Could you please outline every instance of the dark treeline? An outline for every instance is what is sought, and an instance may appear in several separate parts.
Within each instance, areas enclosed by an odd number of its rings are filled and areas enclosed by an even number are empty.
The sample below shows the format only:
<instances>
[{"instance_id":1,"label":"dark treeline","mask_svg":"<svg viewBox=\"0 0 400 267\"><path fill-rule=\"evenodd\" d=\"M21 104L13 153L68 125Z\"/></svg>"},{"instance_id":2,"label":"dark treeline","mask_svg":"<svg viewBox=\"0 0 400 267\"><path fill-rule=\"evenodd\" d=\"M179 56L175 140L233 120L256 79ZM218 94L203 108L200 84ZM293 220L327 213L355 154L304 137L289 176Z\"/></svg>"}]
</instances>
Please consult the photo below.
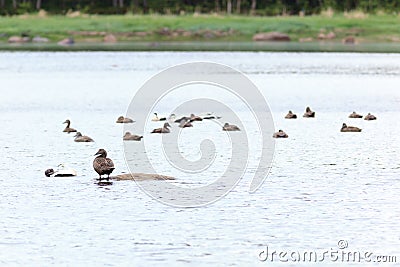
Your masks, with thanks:
<instances>
[{"instance_id":1,"label":"dark treeline","mask_svg":"<svg viewBox=\"0 0 400 267\"><path fill-rule=\"evenodd\" d=\"M64 14L70 11L78 11L91 14L124 14L129 12L135 14L158 13L162 14L203 13L211 13L213 12L231 14L270 15L297 15L301 13L306 15L317 14L323 10L330 8L338 12L354 10L361 10L368 13L373 13L377 11L396 12L400 10L400 0L0 0L0 14L5 15L21 14L33 12L43 9L52 14Z\"/></svg>"}]
</instances>

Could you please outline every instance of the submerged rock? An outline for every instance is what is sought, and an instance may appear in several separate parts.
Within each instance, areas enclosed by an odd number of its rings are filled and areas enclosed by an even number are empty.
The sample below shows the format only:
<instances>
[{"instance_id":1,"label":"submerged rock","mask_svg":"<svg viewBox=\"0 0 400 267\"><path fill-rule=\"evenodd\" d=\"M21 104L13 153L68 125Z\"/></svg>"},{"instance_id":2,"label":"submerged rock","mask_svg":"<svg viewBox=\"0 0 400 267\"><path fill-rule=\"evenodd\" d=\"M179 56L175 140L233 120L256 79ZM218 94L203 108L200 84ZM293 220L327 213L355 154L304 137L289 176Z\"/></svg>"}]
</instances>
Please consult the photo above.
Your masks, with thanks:
<instances>
[{"instance_id":1,"label":"submerged rock","mask_svg":"<svg viewBox=\"0 0 400 267\"><path fill-rule=\"evenodd\" d=\"M110 179L117 180L117 181L126 180L144 181L147 180L175 180L175 178L173 177L156 174L135 173L130 173L128 174L122 174L115 176L111 176Z\"/></svg>"}]
</instances>

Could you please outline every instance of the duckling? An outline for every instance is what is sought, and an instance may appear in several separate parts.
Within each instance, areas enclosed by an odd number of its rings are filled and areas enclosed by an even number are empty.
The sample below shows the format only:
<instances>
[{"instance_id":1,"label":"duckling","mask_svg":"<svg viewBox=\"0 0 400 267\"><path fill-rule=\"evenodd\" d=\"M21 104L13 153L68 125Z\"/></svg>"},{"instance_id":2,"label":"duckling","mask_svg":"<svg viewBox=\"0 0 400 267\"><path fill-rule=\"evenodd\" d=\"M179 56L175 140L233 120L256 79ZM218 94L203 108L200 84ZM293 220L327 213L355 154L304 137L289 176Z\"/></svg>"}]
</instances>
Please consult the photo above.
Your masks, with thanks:
<instances>
[{"instance_id":1,"label":"duckling","mask_svg":"<svg viewBox=\"0 0 400 267\"><path fill-rule=\"evenodd\" d=\"M155 117L151 120L154 121L166 121L166 118L165 117L159 118L157 113L154 113Z\"/></svg>"},{"instance_id":2,"label":"duckling","mask_svg":"<svg viewBox=\"0 0 400 267\"><path fill-rule=\"evenodd\" d=\"M193 114L191 114L190 117L190 122L197 121L201 121L204 119L200 118L202 117L196 116Z\"/></svg>"},{"instance_id":3,"label":"duckling","mask_svg":"<svg viewBox=\"0 0 400 267\"><path fill-rule=\"evenodd\" d=\"M140 140L144 137L142 136L136 135L129 133L131 132L126 132L124 136L123 135L123 140L126 141L142 141Z\"/></svg>"},{"instance_id":4,"label":"duckling","mask_svg":"<svg viewBox=\"0 0 400 267\"><path fill-rule=\"evenodd\" d=\"M95 156L98 155L94 160L93 163L93 167L95 171L99 174L99 178L100 182L102 179L101 175L108 175L106 179L109 180L109 176L113 171L115 169L113 161L109 158L107 158L107 152L103 149L99 149Z\"/></svg>"},{"instance_id":5,"label":"duckling","mask_svg":"<svg viewBox=\"0 0 400 267\"><path fill-rule=\"evenodd\" d=\"M153 130L151 133L170 133L170 129L167 127L171 127L169 123L165 123L163 127L164 128L158 128Z\"/></svg>"},{"instance_id":6,"label":"duckling","mask_svg":"<svg viewBox=\"0 0 400 267\"><path fill-rule=\"evenodd\" d=\"M135 122L135 121L129 118L123 117L125 116L121 116L117 119L116 123L131 123Z\"/></svg>"},{"instance_id":7,"label":"duckling","mask_svg":"<svg viewBox=\"0 0 400 267\"><path fill-rule=\"evenodd\" d=\"M298 115L294 114L290 109L288 113L285 117L285 119L297 119L297 116Z\"/></svg>"},{"instance_id":8,"label":"duckling","mask_svg":"<svg viewBox=\"0 0 400 267\"><path fill-rule=\"evenodd\" d=\"M229 123L225 123L222 129L224 131L240 131L240 128L238 126L234 125L230 125Z\"/></svg>"},{"instance_id":9,"label":"duckling","mask_svg":"<svg viewBox=\"0 0 400 267\"><path fill-rule=\"evenodd\" d=\"M376 116L375 116L370 113L369 113L365 116L364 120L376 120L377 119Z\"/></svg>"},{"instance_id":10,"label":"duckling","mask_svg":"<svg viewBox=\"0 0 400 267\"><path fill-rule=\"evenodd\" d=\"M352 118L362 118L363 116L358 114L354 111L347 117Z\"/></svg>"},{"instance_id":11,"label":"duckling","mask_svg":"<svg viewBox=\"0 0 400 267\"><path fill-rule=\"evenodd\" d=\"M340 131L343 132L360 132L363 130L359 128L358 127L348 126L347 127L346 123L343 123L342 127Z\"/></svg>"},{"instance_id":12,"label":"duckling","mask_svg":"<svg viewBox=\"0 0 400 267\"><path fill-rule=\"evenodd\" d=\"M283 130L279 130L279 131L273 134L273 138L288 138L288 136Z\"/></svg>"},{"instance_id":13,"label":"duckling","mask_svg":"<svg viewBox=\"0 0 400 267\"><path fill-rule=\"evenodd\" d=\"M93 142L95 141L91 138L87 136L83 136L80 132L77 132L75 136L73 137L75 137L74 141L77 142Z\"/></svg>"},{"instance_id":14,"label":"duckling","mask_svg":"<svg viewBox=\"0 0 400 267\"><path fill-rule=\"evenodd\" d=\"M66 128L62 131L65 132L69 133L73 132L77 132L77 130L72 128L70 128L70 125L71 123L69 119L68 119L62 124L67 124Z\"/></svg>"},{"instance_id":15,"label":"duckling","mask_svg":"<svg viewBox=\"0 0 400 267\"><path fill-rule=\"evenodd\" d=\"M193 126L190 120L186 120L188 121L181 121L180 125L179 126L180 128L193 127Z\"/></svg>"}]
</instances>

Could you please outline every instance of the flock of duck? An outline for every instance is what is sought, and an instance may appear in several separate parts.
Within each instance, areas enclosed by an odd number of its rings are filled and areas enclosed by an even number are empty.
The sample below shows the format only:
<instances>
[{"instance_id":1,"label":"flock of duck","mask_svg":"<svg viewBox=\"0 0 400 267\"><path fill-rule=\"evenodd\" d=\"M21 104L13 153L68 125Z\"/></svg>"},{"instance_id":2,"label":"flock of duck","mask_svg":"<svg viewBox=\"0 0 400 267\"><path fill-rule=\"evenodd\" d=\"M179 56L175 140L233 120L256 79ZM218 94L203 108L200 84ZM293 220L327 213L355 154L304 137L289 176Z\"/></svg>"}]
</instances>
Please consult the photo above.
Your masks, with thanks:
<instances>
[{"instance_id":1,"label":"flock of duck","mask_svg":"<svg viewBox=\"0 0 400 267\"><path fill-rule=\"evenodd\" d=\"M170 123L178 123L179 128L193 127L193 123L197 121L201 121L209 119L220 119L221 117L213 115L212 113L208 113L204 116L200 117L193 114L189 116L185 116L177 119L175 115L173 114L168 117L158 117L158 113L154 113L155 117L151 120L155 122L160 121L165 121L163 127L153 129L151 133L165 134L171 132L171 127ZM99 149L94 156L98 156L93 161L93 167L99 176L99 181L101 181L103 175L108 175L105 179L109 180L109 177L115 168L113 161L109 158L107 158L107 152L103 149ZM67 119L63 124L67 124L63 132L70 133L76 133L74 137L74 142L94 142L94 140L88 136L82 135L82 133L71 127L71 121ZM130 133L131 132L125 132L123 139L125 141L141 141L143 136ZM344 122L341 129L340 132L361 132L362 129L352 126L348 126ZM222 128L223 131L241 131L238 126L227 123L225 123ZM134 123L135 121L129 118L120 115L115 123ZM308 106L303 115L304 118L315 118L315 111L312 111ZM288 138L288 135L282 130L280 130L273 134L273 138ZM284 119L297 119L297 115L290 110ZM363 118L363 116L353 111L348 117L351 118ZM377 118L369 113L364 118L364 120L376 120ZM46 176L50 176L54 174L54 169L49 169L45 171Z\"/></svg>"},{"instance_id":2,"label":"flock of duck","mask_svg":"<svg viewBox=\"0 0 400 267\"><path fill-rule=\"evenodd\" d=\"M363 130L361 129L353 126L349 126L348 127L346 123L342 123L342 128L339 130L342 132L360 132ZM316 113L309 108L311 107L307 107L304 114L303 115L304 118L314 118ZM288 136L284 131L280 130L272 136L275 138L288 138ZM286 114L285 119L297 119L297 115L295 114L290 110L289 110L287 116ZM363 119L369 121L373 120L377 120L376 116L375 116L370 113L368 113ZM364 117L354 111L347 117L350 118L362 118Z\"/></svg>"}]
</instances>

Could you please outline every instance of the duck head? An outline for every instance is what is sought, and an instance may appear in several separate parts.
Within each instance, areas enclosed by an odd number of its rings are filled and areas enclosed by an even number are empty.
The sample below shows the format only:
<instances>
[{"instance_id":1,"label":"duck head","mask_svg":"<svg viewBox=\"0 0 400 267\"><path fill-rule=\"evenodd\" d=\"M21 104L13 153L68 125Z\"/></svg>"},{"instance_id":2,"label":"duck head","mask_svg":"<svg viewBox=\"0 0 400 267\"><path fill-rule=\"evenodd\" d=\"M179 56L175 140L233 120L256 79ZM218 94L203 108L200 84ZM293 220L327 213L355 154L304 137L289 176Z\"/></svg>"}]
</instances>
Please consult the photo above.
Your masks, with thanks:
<instances>
[{"instance_id":1,"label":"duck head","mask_svg":"<svg viewBox=\"0 0 400 267\"><path fill-rule=\"evenodd\" d=\"M71 123L69 119L68 119L64 121L63 124L67 124L68 128L70 124Z\"/></svg>"},{"instance_id":2,"label":"duck head","mask_svg":"<svg viewBox=\"0 0 400 267\"><path fill-rule=\"evenodd\" d=\"M103 158L107 157L107 152L103 149L99 149L97 153L95 154L94 155L94 156L98 155L98 157L105 157Z\"/></svg>"},{"instance_id":3,"label":"duck head","mask_svg":"<svg viewBox=\"0 0 400 267\"><path fill-rule=\"evenodd\" d=\"M306 112L311 112L311 111L310 107L306 107Z\"/></svg>"},{"instance_id":4,"label":"duck head","mask_svg":"<svg viewBox=\"0 0 400 267\"><path fill-rule=\"evenodd\" d=\"M347 128L347 127L346 123L343 123L342 126L342 128Z\"/></svg>"},{"instance_id":5,"label":"duck head","mask_svg":"<svg viewBox=\"0 0 400 267\"><path fill-rule=\"evenodd\" d=\"M132 134L130 132L126 132L124 135L124 137L130 136Z\"/></svg>"},{"instance_id":6,"label":"duck head","mask_svg":"<svg viewBox=\"0 0 400 267\"><path fill-rule=\"evenodd\" d=\"M291 110L289 110L288 114L289 112L289 114L293 114Z\"/></svg>"},{"instance_id":7,"label":"duck head","mask_svg":"<svg viewBox=\"0 0 400 267\"><path fill-rule=\"evenodd\" d=\"M225 127L226 127L230 126L229 123L225 123L224 126Z\"/></svg>"},{"instance_id":8,"label":"duck head","mask_svg":"<svg viewBox=\"0 0 400 267\"><path fill-rule=\"evenodd\" d=\"M79 132L77 132L74 137L81 137L83 135Z\"/></svg>"},{"instance_id":9,"label":"duck head","mask_svg":"<svg viewBox=\"0 0 400 267\"><path fill-rule=\"evenodd\" d=\"M117 120L117 122L123 122L124 118L123 116L119 116Z\"/></svg>"},{"instance_id":10,"label":"duck head","mask_svg":"<svg viewBox=\"0 0 400 267\"><path fill-rule=\"evenodd\" d=\"M172 127L171 126L168 122L164 124L164 128Z\"/></svg>"}]
</instances>

